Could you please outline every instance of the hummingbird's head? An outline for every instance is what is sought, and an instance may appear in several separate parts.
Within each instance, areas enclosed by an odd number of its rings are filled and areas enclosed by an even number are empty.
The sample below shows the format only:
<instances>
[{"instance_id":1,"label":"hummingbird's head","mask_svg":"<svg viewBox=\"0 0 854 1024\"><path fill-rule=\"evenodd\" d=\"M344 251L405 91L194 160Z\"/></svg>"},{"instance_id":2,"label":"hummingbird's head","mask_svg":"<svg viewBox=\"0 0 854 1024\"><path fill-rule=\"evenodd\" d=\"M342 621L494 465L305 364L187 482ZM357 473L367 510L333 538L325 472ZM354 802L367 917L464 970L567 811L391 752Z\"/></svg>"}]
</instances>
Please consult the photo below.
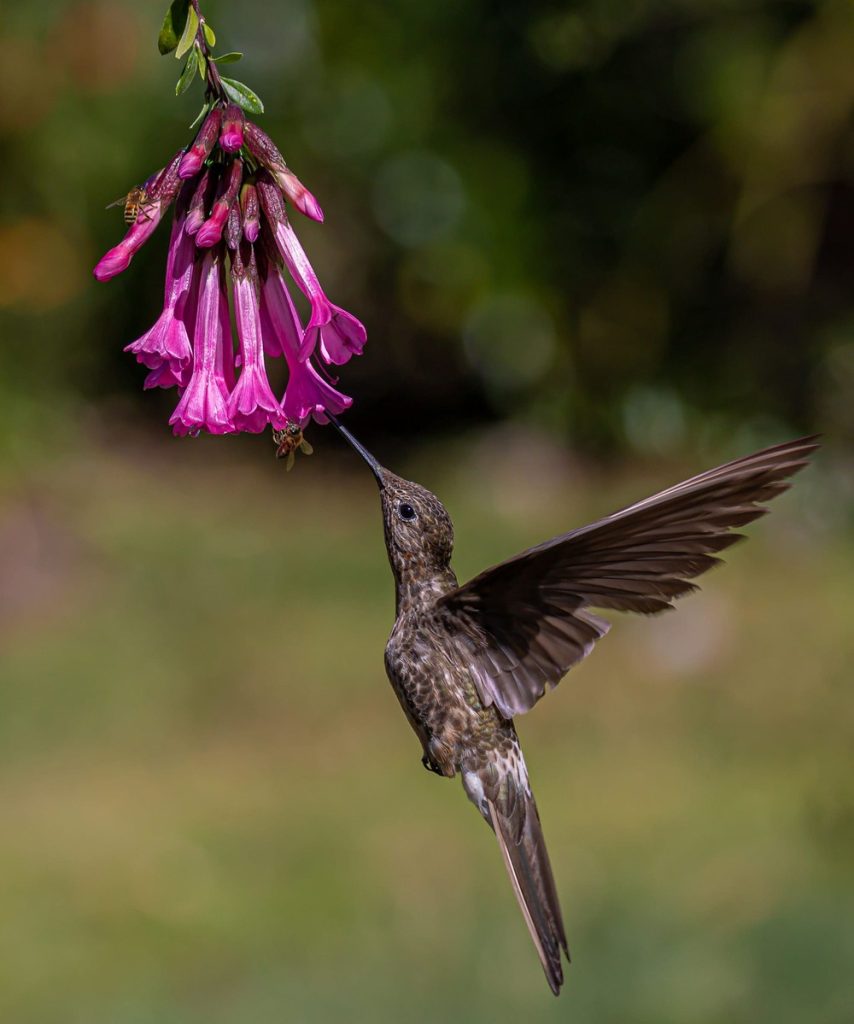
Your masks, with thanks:
<instances>
[{"instance_id":1,"label":"hummingbird's head","mask_svg":"<svg viewBox=\"0 0 854 1024\"><path fill-rule=\"evenodd\" d=\"M386 545L392 567L398 579L415 576L424 579L448 569L453 549L453 527L449 514L436 496L423 486L399 477L383 467L349 432L330 416L331 422L367 463L371 469L380 489Z\"/></svg>"},{"instance_id":2,"label":"hummingbird's head","mask_svg":"<svg viewBox=\"0 0 854 1024\"><path fill-rule=\"evenodd\" d=\"M449 514L439 499L426 488L383 469L380 488L386 544L393 569L400 576L416 574L423 579L449 568L453 546L453 527Z\"/></svg>"}]
</instances>

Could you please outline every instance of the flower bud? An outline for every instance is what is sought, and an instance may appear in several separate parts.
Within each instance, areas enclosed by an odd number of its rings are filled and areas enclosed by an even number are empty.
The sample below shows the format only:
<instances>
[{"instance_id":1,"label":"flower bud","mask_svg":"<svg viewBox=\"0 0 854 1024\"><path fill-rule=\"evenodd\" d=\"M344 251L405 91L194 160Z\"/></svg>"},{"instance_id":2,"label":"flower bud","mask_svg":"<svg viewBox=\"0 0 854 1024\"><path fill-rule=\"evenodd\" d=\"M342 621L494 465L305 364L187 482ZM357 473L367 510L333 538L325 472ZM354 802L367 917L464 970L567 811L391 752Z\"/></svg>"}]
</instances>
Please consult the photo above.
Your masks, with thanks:
<instances>
[{"instance_id":1,"label":"flower bud","mask_svg":"<svg viewBox=\"0 0 854 1024\"><path fill-rule=\"evenodd\" d=\"M196 234L206 219L206 213L213 180L213 176L210 170L205 170L200 179L190 200L185 225L185 232L190 235Z\"/></svg>"},{"instance_id":2,"label":"flower bud","mask_svg":"<svg viewBox=\"0 0 854 1024\"><path fill-rule=\"evenodd\" d=\"M122 241L106 253L99 261L92 272L98 281L106 281L126 270L135 254L149 238L157 226L168 203L153 202L147 205L137 221L131 227Z\"/></svg>"},{"instance_id":3,"label":"flower bud","mask_svg":"<svg viewBox=\"0 0 854 1024\"><path fill-rule=\"evenodd\" d=\"M323 211L314 197L288 168L282 155L271 139L255 123L247 121L244 128L245 142L250 152L260 164L268 169L285 195L300 212L312 219L323 222Z\"/></svg>"},{"instance_id":4,"label":"flower bud","mask_svg":"<svg viewBox=\"0 0 854 1024\"><path fill-rule=\"evenodd\" d=\"M302 213L309 218L322 223L324 218L322 209L314 196L308 191L291 171L285 169L272 172L277 182L288 200Z\"/></svg>"},{"instance_id":5,"label":"flower bud","mask_svg":"<svg viewBox=\"0 0 854 1024\"><path fill-rule=\"evenodd\" d=\"M163 211L170 205L177 195L182 183L178 173L180 164L183 157L183 151L179 151L157 177L148 194L149 201L158 200L161 204Z\"/></svg>"},{"instance_id":6,"label":"flower bud","mask_svg":"<svg viewBox=\"0 0 854 1024\"><path fill-rule=\"evenodd\" d=\"M286 168L286 164L284 158L270 137L259 127L251 121L247 121L244 126L244 141L251 154L264 166L271 168L278 167Z\"/></svg>"},{"instance_id":7,"label":"flower bud","mask_svg":"<svg viewBox=\"0 0 854 1024\"><path fill-rule=\"evenodd\" d=\"M225 229L225 238L228 248L233 251L237 250L240 244L242 232L242 228L239 204L235 203L230 207Z\"/></svg>"},{"instance_id":8,"label":"flower bud","mask_svg":"<svg viewBox=\"0 0 854 1024\"><path fill-rule=\"evenodd\" d=\"M193 177L198 174L210 153L219 134L222 117L220 108L214 108L207 116L193 144L184 154L181 160L178 172L180 178L185 179Z\"/></svg>"},{"instance_id":9,"label":"flower bud","mask_svg":"<svg viewBox=\"0 0 854 1024\"><path fill-rule=\"evenodd\" d=\"M258 238L260 227L260 216L258 194L254 184L248 183L242 187L240 199L244 235L247 241L254 243Z\"/></svg>"},{"instance_id":10,"label":"flower bud","mask_svg":"<svg viewBox=\"0 0 854 1024\"><path fill-rule=\"evenodd\" d=\"M226 108L222 118L222 125L219 140L220 148L227 152L232 153L238 152L243 145L245 116L241 108L235 104L229 104Z\"/></svg>"},{"instance_id":11,"label":"flower bud","mask_svg":"<svg viewBox=\"0 0 854 1024\"><path fill-rule=\"evenodd\" d=\"M274 230L279 223L287 219L283 197L280 190L267 173L263 172L257 176L256 188L261 207L267 219Z\"/></svg>"},{"instance_id":12,"label":"flower bud","mask_svg":"<svg viewBox=\"0 0 854 1024\"><path fill-rule=\"evenodd\" d=\"M241 160L237 159L232 162L227 174L220 183L220 194L214 203L211 215L200 228L196 236L196 245L200 248L207 248L217 244L220 240L232 205L237 195L242 177L243 167Z\"/></svg>"}]
</instances>

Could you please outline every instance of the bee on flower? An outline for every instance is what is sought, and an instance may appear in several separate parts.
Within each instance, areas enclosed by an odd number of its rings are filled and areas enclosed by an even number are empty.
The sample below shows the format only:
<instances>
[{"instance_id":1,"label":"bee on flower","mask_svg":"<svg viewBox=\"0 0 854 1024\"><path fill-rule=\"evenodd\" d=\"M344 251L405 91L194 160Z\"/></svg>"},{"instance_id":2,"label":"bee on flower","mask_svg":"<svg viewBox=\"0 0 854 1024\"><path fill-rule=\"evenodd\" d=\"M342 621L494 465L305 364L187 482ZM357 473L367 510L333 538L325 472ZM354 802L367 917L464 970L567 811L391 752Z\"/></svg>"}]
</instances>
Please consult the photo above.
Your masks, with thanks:
<instances>
[{"instance_id":1,"label":"bee on flower","mask_svg":"<svg viewBox=\"0 0 854 1024\"><path fill-rule=\"evenodd\" d=\"M284 429L273 432L273 441L276 446L276 458L286 458L286 471L290 471L293 467L297 449L305 455L313 455L313 447L305 438L302 430L298 423L289 421Z\"/></svg>"},{"instance_id":2,"label":"bee on flower","mask_svg":"<svg viewBox=\"0 0 854 1024\"><path fill-rule=\"evenodd\" d=\"M126 224L131 225L136 223L142 213L148 198L147 192L144 186L134 186L126 195L109 204L106 209L118 206L123 206L123 218Z\"/></svg>"}]
</instances>

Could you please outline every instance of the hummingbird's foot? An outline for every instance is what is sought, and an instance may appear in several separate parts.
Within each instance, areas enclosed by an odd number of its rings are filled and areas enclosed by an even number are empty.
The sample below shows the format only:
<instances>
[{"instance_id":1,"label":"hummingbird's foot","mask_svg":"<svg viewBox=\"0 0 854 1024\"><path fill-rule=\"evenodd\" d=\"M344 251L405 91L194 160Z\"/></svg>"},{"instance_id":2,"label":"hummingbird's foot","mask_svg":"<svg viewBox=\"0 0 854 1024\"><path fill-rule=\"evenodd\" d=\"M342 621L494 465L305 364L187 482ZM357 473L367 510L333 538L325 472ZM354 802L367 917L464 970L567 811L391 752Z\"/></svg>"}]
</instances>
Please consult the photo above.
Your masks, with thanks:
<instances>
[{"instance_id":1,"label":"hummingbird's foot","mask_svg":"<svg viewBox=\"0 0 854 1024\"><path fill-rule=\"evenodd\" d=\"M422 758L421 762L425 769L433 773L439 774L440 776L444 776L444 773L441 767L437 764L425 753Z\"/></svg>"},{"instance_id":2,"label":"hummingbird's foot","mask_svg":"<svg viewBox=\"0 0 854 1024\"><path fill-rule=\"evenodd\" d=\"M453 778L455 774L452 752L448 746L434 736L430 739L422 759L422 764L429 770L446 778Z\"/></svg>"}]
</instances>

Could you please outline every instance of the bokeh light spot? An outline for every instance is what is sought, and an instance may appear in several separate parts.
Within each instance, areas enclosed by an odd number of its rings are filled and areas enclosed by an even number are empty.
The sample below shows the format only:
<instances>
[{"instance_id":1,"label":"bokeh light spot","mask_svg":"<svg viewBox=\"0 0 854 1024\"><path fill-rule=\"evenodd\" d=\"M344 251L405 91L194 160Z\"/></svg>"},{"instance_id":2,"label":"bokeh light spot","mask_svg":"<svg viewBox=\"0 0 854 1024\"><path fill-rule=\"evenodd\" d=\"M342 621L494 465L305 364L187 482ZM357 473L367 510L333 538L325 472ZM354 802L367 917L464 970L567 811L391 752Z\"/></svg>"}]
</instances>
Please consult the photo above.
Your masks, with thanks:
<instances>
[{"instance_id":1,"label":"bokeh light spot","mask_svg":"<svg viewBox=\"0 0 854 1024\"><path fill-rule=\"evenodd\" d=\"M825 219L826 205L817 189L802 189L775 198L761 206L734 226L731 253L733 269L741 279L760 289L806 289L810 284L822 226Z\"/></svg>"},{"instance_id":2,"label":"bokeh light spot","mask_svg":"<svg viewBox=\"0 0 854 1024\"><path fill-rule=\"evenodd\" d=\"M456 330L465 312L488 281L489 268L480 250L459 242L440 242L407 254L402 264L399 279L399 293L401 302L410 317L422 325L437 330Z\"/></svg>"},{"instance_id":3,"label":"bokeh light spot","mask_svg":"<svg viewBox=\"0 0 854 1024\"><path fill-rule=\"evenodd\" d=\"M561 72L594 64L604 49L595 37L587 20L578 13L571 11L549 14L535 22L529 32L530 44L536 55L544 65L554 72Z\"/></svg>"},{"instance_id":4,"label":"bokeh light spot","mask_svg":"<svg viewBox=\"0 0 854 1024\"><path fill-rule=\"evenodd\" d=\"M520 392L542 379L552 364L556 347L556 331L553 319L548 310L535 298L521 294L506 293L489 295L472 309L465 324L463 338L467 356L490 390L498 397Z\"/></svg>"},{"instance_id":5,"label":"bokeh light spot","mask_svg":"<svg viewBox=\"0 0 854 1024\"><path fill-rule=\"evenodd\" d=\"M57 78L55 66L45 59L41 49L33 40L7 35L0 37L0 46L4 55L0 72L0 85L4 99L0 107L0 131L24 131L40 121L51 109L57 93Z\"/></svg>"},{"instance_id":6,"label":"bokeh light spot","mask_svg":"<svg viewBox=\"0 0 854 1024\"><path fill-rule=\"evenodd\" d=\"M466 202L462 183L456 170L446 161L428 151L414 151L397 155L383 164L378 174L373 199L373 208L378 223L389 236L404 247L413 247L447 236L458 223Z\"/></svg>"},{"instance_id":7,"label":"bokeh light spot","mask_svg":"<svg viewBox=\"0 0 854 1024\"><path fill-rule=\"evenodd\" d=\"M0 265L0 308L18 308L40 312L61 306L78 293L87 277L79 249L59 228L47 220L25 219L10 225L0 226L0 251L2 258Z\"/></svg>"},{"instance_id":8,"label":"bokeh light spot","mask_svg":"<svg viewBox=\"0 0 854 1024\"><path fill-rule=\"evenodd\" d=\"M627 376L646 366L655 365L661 354L669 323L667 296L656 286L621 274L603 285L581 312L579 324L579 344L587 363L600 369Z\"/></svg>"},{"instance_id":9,"label":"bokeh light spot","mask_svg":"<svg viewBox=\"0 0 854 1024\"><path fill-rule=\"evenodd\" d=\"M139 12L130 5L101 2L85 2L70 6L57 26L53 46L55 58L65 69L79 88L92 93L109 93L133 79L137 72L141 41L144 37L145 23L141 22Z\"/></svg>"},{"instance_id":10,"label":"bokeh light spot","mask_svg":"<svg viewBox=\"0 0 854 1024\"><path fill-rule=\"evenodd\" d=\"M623 422L627 440L636 451L661 455L675 452L685 443L686 419L684 403L675 392L664 388L636 387L629 392L623 407Z\"/></svg>"},{"instance_id":11,"label":"bokeh light spot","mask_svg":"<svg viewBox=\"0 0 854 1024\"><path fill-rule=\"evenodd\" d=\"M384 143L391 120L391 108L386 94L376 81L361 75L349 75L331 83L321 96L314 99L307 113L305 133L310 146L326 157L353 157L375 152Z\"/></svg>"}]
</instances>

